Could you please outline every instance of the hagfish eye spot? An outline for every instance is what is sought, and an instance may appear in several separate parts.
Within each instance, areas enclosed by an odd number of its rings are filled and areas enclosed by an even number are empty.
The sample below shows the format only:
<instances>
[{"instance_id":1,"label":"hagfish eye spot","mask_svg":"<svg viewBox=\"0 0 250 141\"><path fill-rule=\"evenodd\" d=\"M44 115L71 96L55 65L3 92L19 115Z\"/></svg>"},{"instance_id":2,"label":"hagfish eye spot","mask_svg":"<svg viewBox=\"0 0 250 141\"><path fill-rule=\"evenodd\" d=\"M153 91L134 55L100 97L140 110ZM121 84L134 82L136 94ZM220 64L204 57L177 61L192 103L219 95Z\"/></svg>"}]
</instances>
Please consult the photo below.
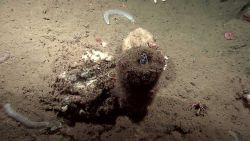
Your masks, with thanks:
<instances>
[{"instance_id":1,"label":"hagfish eye spot","mask_svg":"<svg viewBox=\"0 0 250 141\"><path fill-rule=\"evenodd\" d=\"M140 56L139 63L142 64L147 64L148 62L148 55L146 53L142 53Z\"/></svg>"}]
</instances>

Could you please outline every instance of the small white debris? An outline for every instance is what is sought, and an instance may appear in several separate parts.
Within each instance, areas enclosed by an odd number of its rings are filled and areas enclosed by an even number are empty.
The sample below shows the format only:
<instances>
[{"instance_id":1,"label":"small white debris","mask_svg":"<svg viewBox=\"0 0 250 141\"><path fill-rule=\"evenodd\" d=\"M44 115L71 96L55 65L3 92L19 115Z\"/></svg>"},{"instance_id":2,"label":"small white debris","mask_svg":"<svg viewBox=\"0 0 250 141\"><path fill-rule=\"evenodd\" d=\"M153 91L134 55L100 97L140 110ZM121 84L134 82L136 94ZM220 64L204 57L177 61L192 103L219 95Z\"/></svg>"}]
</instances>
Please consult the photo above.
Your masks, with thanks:
<instances>
[{"instance_id":1,"label":"small white debris","mask_svg":"<svg viewBox=\"0 0 250 141\"><path fill-rule=\"evenodd\" d=\"M65 100L63 101L68 102L69 101L69 97L67 97L63 99Z\"/></svg>"},{"instance_id":2,"label":"small white debris","mask_svg":"<svg viewBox=\"0 0 250 141\"><path fill-rule=\"evenodd\" d=\"M168 60L168 57L166 56L164 56L165 60Z\"/></svg>"},{"instance_id":3,"label":"small white debris","mask_svg":"<svg viewBox=\"0 0 250 141\"><path fill-rule=\"evenodd\" d=\"M78 82L74 84L74 87L78 89L83 89L91 85L92 84L96 81L98 81L96 79L92 79L92 80L87 81L83 83L84 82Z\"/></svg>"},{"instance_id":4,"label":"small white debris","mask_svg":"<svg viewBox=\"0 0 250 141\"><path fill-rule=\"evenodd\" d=\"M101 60L111 61L113 58L113 56L109 55L106 53L100 52L102 51L90 50L92 51L87 51L83 54L85 55L82 55L82 60L83 58L85 62L86 61L90 60L94 62L97 62Z\"/></svg>"},{"instance_id":5,"label":"small white debris","mask_svg":"<svg viewBox=\"0 0 250 141\"><path fill-rule=\"evenodd\" d=\"M77 79L76 75L71 75L67 74L65 71L58 76L59 79L63 79L67 81L73 81L71 82L77 81Z\"/></svg>"},{"instance_id":6,"label":"small white debris","mask_svg":"<svg viewBox=\"0 0 250 141\"><path fill-rule=\"evenodd\" d=\"M165 63L163 70L166 70L167 66L167 62L168 58L169 57L165 56L164 55Z\"/></svg>"},{"instance_id":7,"label":"small white debris","mask_svg":"<svg viewBox=\"0 0 250 141\"><path fill-rule=\"evenodd\" d=\"M70 64L70 67L74 68L77 67L78 63L77 62L73 62L73 64Z\"/></svg>"},{"instance_id":8,"label":"small white debris","mask_svg":"<svg viewBox=\"0 0 250 141\"><path fill-rule=\"evenodd\" d=\"M79 89L81 89L85 88L85 85L83 83L79 82L78 82L74 84L74 88L75 87Z\"/></svg>"},{"instance_id":9,"label":"small white debris","mask_svg":"<svg viewBox=\"0 0 250 141\"><path fill-rule=\"evenodd\" d=\"M84 110L81 109L79 112L79 115L83 115L81 114L85 113Z\"/></svg>"},{"instance_id":10,"label":"small white debris","mask_svg":"<svg viewBox=\"0 0 250 141\"><path fill-rule=\"evenodd\" d=\"M108 43L104 41L101 43L102 47L106 47Z\"/></svg>"},{"instance_id":11,"label":"small white debris","mask_svg":"<svg viewBox=\"0 0 250 141\"><path fill-rule=\"evenodd\" d=\"M66 112L68 108L68 105L64 105L66 106L61 107L61 111L64 112Z\"/></svg>"},{"instance_id":12,"label":"small white debris","mask_svg":"<svg viewBox=\"0 0 250 141\"><path fill-rule=\"evenodd\" d=\"M154 3L157 3L157 0L154 0ZM164 2L167 0L162 0Z\"/></svg>"},{"instance_id":13,"label":"small white debris","mask_svg":"<svg viewBox=\"0 0 250 141\"><path fill-rule=\"evenodd\" d=\"M94 82L98 80L94 79L92 80L90 80L86 82L86 86L88 86L92 84Z\"/></svg>"},{"instance_id":14,"label":"small white debris","mask_svg":"<svg viewBox=\"0 0 250 141\"><path fill-rule=\"evenodd\" d=\"M66 71L65 71L59 75L58 78L63 79L67 78L66 77Z\"/></svg>"}]
</instances>

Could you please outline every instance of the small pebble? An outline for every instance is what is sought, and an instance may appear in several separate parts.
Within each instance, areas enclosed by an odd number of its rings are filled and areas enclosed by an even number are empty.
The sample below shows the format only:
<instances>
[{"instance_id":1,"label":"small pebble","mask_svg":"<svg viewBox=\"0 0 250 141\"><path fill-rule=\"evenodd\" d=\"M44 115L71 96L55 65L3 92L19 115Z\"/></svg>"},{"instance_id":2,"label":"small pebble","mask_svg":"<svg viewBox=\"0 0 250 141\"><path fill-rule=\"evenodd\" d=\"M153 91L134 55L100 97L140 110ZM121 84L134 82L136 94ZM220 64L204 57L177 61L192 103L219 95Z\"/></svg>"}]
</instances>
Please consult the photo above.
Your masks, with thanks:
<instances>
[{"instance_id":1,"label":"small pebble","mask_svg":"<svg viewBox=\"0 0 250 141\"><path fill-rule=\"evenodd\" d=\"M3 52L1 53L0 54L0 64L6 61L10 58L10 53L8 52Z\"/></svg>"},{"instance_id":2,"label":"small pebble","mask_svg":"<svg viewBox=\"0 0 250 141\"><path fill-rule=\"evenodd\" d=\"M250 106L250 94L247 94L243 97L245 98L248 105Z\"/></svg>"}]
</instances>

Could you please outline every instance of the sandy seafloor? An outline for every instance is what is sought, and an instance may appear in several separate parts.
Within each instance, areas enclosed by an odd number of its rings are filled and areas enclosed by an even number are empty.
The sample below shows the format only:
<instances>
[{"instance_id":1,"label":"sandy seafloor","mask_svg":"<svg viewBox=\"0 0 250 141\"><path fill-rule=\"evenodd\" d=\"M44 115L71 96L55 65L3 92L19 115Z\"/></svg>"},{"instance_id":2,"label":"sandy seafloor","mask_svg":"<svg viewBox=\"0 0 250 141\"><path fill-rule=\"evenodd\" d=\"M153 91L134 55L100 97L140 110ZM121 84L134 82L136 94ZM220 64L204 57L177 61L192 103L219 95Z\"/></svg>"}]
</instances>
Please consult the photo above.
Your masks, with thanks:
<instances>
[{"instance_id":1,"label":"sandy seafloor","mask_svg":"<svg viewBox=\"0 0 250 141\"><path fill-rule=\"evenodd\" d=\"M224 2L217 0L169 0L155 4L150 0L128 0L125 8L121 7L122 2L117 0L0 0L0 52L9 52L11 57L0 65L0 104L2 105L8 102L18 111L37 121L48 120L55 120L56 116L54 112L44 110L44 104L39 103L40 97L50 97L51 88L49 86L54 73L55 61L63 55L68 55L74 58L80 58L79 52L77 55L71 53L87 46L96 44L95 38L100 37L109 43L104 50L114 55L121 47L122 41L130 31L138 27L146 29L155 36L162 52L169 57L172 63L169 67L173 71L171 77L167 76L168 70L164 71L159 84L159 90L155 99L149 109L148 114L143 121L138 124L131 123L126 117L119 117L114 125L102 125L86 123L78 123L72 127L63 124L63 132L51 134L46 134L43 129L28 129L5 115L1 109L0 116L0 141L7 141L53 141L79 141L100 140L104 141L131 140L156 140L219 141L237 141L230 133L235 133L241 141L250 141L250 110L243 106L242 101L237 99L237 94L250 89L250 23L237 18L237 13L248 0L228 0ZM111 25L106 25L103 19L103 12L109 9L122 9L129 12L135 17L136 23L132 24L126 18L116 17L110 19ZM207 113L203 116L196 116L195 111L190 109L191 105L200 102L207 106ZM224 40L224 32L234 32L235 40ZM68 63L73 62L69 58Z\"/></svg>"}]
</instances>

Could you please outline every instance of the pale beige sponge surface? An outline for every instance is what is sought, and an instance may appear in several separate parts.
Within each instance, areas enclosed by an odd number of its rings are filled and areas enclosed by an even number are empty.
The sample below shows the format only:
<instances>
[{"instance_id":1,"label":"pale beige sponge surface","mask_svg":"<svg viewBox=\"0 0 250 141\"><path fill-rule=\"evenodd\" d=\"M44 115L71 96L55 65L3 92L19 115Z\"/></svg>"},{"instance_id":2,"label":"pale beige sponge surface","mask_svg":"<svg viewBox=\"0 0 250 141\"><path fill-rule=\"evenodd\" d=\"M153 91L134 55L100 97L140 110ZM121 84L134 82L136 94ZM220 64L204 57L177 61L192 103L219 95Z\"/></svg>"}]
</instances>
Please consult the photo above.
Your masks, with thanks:
<instances>
[{"instance_id":1,"label":"pale beige sponge surface","mask_svg":"<svg viewBox=\"0 0 250 141\"><path fill-rule=\"evenodd\" d=\"M150 47L151 45L155 45L155 40L152 34L148 31L142 28L138 28L129 33L129 35L124 39L122 47L122 51L128 50L129 49L133 47L148 46Z\"/></svg>"}]
</instances>

